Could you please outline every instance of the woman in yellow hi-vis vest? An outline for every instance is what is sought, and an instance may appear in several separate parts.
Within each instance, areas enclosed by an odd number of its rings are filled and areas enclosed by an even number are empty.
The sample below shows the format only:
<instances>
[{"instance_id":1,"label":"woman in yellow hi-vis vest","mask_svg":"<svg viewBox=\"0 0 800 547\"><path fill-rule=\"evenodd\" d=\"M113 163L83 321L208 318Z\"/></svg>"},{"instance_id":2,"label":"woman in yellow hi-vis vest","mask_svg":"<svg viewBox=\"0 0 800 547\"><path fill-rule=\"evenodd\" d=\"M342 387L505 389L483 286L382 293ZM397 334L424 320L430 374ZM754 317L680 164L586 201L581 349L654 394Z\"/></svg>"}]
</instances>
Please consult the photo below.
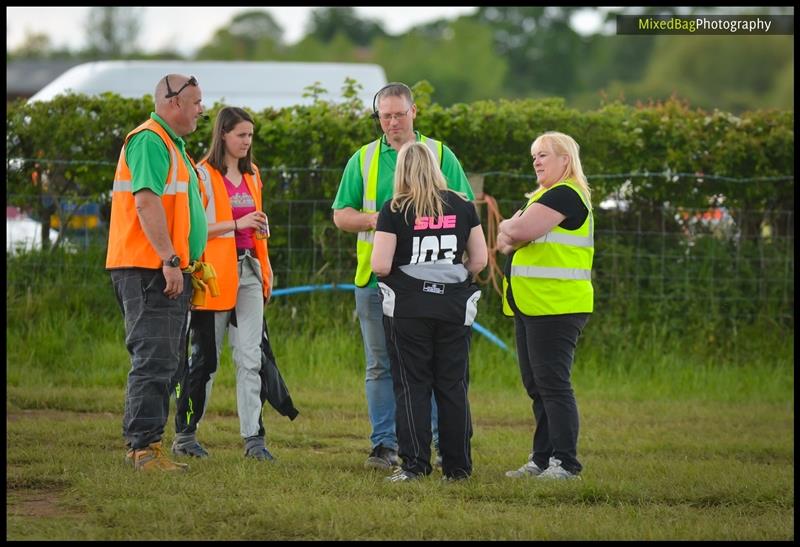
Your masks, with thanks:
<instances>
[{"instance_id":1,"label":"woman in yellow hi-vis vest","mask_svg":"<svg viewBox=\"0 0 800 547\"><path fill-rule=\"evenodd\" d=\"M531 452L526 463L518 469L506 472L506 476L513 478L530 477L560 479L579 479L582 466L577 457L579 415L571 381L571 370L577 341L593 309L593 291L591 276L594 250L593 235L594 229L589 187L581 166L578 145L572 137L559 132L546 132L532 143L531 153L539 187L534 191L526 205L511 218L500 223L497 241L499 250L508 256L503 286L503 312L515 317L517 352L523 384L531 400L536 423Z\"/></svg>"}]
</instances>

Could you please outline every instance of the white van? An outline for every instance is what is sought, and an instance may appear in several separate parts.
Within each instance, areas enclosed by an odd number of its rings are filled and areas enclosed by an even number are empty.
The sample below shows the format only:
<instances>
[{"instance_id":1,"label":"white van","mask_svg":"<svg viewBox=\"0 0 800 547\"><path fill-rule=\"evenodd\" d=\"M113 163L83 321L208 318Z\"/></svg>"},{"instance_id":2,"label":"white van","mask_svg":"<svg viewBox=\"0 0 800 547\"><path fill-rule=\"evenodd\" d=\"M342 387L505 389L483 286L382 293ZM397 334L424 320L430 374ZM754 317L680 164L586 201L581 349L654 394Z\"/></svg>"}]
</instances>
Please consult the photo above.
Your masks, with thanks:
<instances>
[{"instance_id":1,"label":"white van","mask_svg":"<svg viewBox=\"0 0 800 547\"><path fill-rule=\"evenodd\" d=\"M375 93L387 83L385 72L380 65L361 63L202 61L105 61L84 63L71 68L31 97L29 101L46 101L69 90L90 95L111 91L128 98L140 98L147 94L152 95L157 82L166 74L177 73L196 76L203 93L203 102L208 108L218 101L231 106L248 107L257 112L268 107L279 108L312 103L313 98L303 97L306 87L319 82L318 86L328 91L319 98L338 103L344 100L341 94L346 78L354 79L362 86L359 96L365 107L370 108Z\"/></svg>"}]
</instances>

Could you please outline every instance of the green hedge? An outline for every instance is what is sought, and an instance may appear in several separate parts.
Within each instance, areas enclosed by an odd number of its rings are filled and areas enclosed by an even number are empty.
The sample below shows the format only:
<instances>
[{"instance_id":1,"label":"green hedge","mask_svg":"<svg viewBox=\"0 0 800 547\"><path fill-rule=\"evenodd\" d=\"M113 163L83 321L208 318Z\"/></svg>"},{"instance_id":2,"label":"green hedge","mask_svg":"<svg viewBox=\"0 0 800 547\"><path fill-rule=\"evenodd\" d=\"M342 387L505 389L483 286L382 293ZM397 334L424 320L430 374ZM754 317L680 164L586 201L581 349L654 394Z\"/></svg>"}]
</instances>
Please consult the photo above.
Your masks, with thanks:
<instances>
[{"instance_id":1,"label":"green hedge","mask_svg":"<svg viewBox=\"0 0 800 547\"><path fill-rule=\"evenodd\" d=\"M446 107L429 103L423 87L418 96L419 110L415 126L423 133L444 141L454 150L468 173L506 172L530 175L529 179L494 177L486 191L497 199L519 199L534 183L528 150L533 139L544 130L560 130L573 136L580 144L584 169L592 185L594 203L615 192L626 181L627 198L635 205L658 206L665 202L685 207L707 207L720 194L725 196L725 206L747 210L788 210L793 208L794 142L793 111L753 111L737 117L725 112L695 110L677 101L633 107L613 102L596 111L582 112L565 107L563 99L480 101ZM49 102L27 103L21 100L7 104L7 157L24 160L7 162L7 202L42 207L43 198L96 200L109 190L123 137L152 111L152 98L125 99L109 93L101 98L67 94ZM340 105L317 100L313 105L255 112L257 138L254 143L254 157L267 174L284 172L284 176L267 176L267 196L295 199L333 198L343 165L359 146L377 136L378 130L361 103L352 97ZM201 123L197 131L187 138L189 152L198 160L207 151L213 122ZM31 183L34 170L42 173L38 186ZM221 105L217 104L208 111L212 118Z\"/></svg>"}]
</instances>

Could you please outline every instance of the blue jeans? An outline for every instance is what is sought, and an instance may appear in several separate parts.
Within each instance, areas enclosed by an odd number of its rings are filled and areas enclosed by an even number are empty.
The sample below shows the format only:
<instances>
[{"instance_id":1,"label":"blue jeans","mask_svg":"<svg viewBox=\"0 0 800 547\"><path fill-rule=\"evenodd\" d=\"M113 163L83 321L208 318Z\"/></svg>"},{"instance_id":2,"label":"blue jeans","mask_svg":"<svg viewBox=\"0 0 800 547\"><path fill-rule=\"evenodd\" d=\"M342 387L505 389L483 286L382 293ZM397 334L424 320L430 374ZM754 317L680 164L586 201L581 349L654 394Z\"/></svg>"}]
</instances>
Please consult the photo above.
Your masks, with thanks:
<instances>
[{"instance_id":1,"label":"blue jeans","mask_svg":"<svg viewBox=\"0 0 800 547\"><path fill-rule=\"evenodd\" d=\"M355 287L356 310L359 318L366 361L366 374L365 383L368 412L372 430L370 440L373 448L380 445L397 451L398 445L395 424L396 405L390 363L386 345L386 340L383 323L382 296L378 287ZM431 426L434 447L438 450L439 444L438 421L438 411L435 400L432 394L431 405Z\"/></svg>"}]
</instances>

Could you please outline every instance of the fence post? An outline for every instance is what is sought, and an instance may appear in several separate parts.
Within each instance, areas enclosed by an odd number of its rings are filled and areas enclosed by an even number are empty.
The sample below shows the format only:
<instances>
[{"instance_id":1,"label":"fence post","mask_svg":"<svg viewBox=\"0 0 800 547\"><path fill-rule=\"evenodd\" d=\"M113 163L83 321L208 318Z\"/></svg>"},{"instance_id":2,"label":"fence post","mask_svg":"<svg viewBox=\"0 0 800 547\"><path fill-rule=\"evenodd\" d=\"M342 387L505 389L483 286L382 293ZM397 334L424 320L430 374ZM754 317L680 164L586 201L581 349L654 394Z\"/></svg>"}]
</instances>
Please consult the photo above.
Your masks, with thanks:
<instances>
[{"instance_id":1,"label":"fence post","mask_svg":"<svg viewBox=\"0 0 800 547\"><path fill-rule=\"evenodd\" d=\"M477 200L482 199L483 195L484 183L484 174L474 173L469 175L468 176L468 180L472 190Z\"/></svg>"},{"instance_id":2,"label":"fence post","mask_svg":"<svg viewBox=\"0 0 800 547\"><path fill-rule=\"evenodd\" d=\"M484 175L479 173L473 173L468 176L468 180L475 197L474 205L476 209L479 218L481 218L481 204L477 202L483 199Z\"/></svg>"}]
</instances>

